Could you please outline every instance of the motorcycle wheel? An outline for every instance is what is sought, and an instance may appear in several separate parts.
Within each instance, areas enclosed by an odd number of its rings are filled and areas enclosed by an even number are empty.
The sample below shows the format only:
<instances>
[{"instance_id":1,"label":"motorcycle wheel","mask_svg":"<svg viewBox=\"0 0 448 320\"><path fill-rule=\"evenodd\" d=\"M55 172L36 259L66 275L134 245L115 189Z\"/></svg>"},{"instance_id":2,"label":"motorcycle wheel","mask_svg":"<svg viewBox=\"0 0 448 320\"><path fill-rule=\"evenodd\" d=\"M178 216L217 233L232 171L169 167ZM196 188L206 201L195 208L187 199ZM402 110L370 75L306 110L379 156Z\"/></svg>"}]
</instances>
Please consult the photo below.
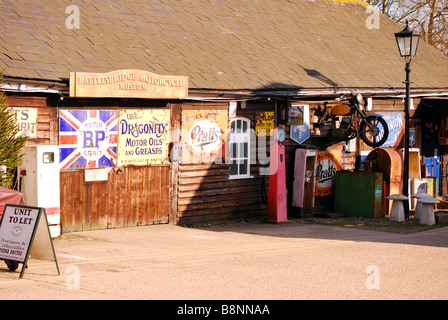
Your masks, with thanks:
<instances>
[{"instance_id":1,"label":"motorcycle wheel","mask_svg":"<svg viewBox=\"0 0 448 320\"><path fill-rule=\"evenodd\" d=\"M368 146L373 147L378 147L382 145L387 140L389 133L388 126L386 122L382 117L374 116L368 116L361 122L359 134L361 138ZM380 134L382 131L384 135L380 136Z\"/></svg>"}]
</instances>

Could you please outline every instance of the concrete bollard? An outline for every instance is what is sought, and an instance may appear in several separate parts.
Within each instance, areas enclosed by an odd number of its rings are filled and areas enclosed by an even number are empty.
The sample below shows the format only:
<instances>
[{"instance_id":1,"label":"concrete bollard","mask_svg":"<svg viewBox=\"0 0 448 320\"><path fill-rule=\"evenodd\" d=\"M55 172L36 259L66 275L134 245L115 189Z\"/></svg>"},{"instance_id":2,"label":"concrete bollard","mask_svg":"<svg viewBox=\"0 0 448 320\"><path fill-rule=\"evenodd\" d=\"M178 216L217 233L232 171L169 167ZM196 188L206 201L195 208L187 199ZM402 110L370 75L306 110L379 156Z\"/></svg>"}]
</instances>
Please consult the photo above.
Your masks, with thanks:
<instances>
[{"instance_id":1,"label":"concrete bollard","mask_svg":"<svg viewBox=\"0 0 448 320\"><path fill-rule=\"evenodd\" d=\"M405 196L400 194L395 194L387 197L386 198L386 199L391 200L393 200L392 206L391 208L389 220L392 221L400 222L405 221L405 219L403 201L408 200L408 197Z\"/></svg>"},{"instance_id":2,"label":"concrete bollard","mask_svg":"<svg viewBox=\"0 0 448 320\"><path fill-rule=\"evenodd\" d=\"M436 204L440 202L440 201L432 197L424 197L418 200L418 201L422 203L422 207L420 217L420 224L428 225L432 225L435 224L434 204Z\"/></svg>"},{"instance_id":3,"label":"concrete bollard","mask_svg":"<svg viewBox=\"0 0 448 320\"><path fill-rule=\"evenodd\" d=\"M428 197L432 198L432 196L426 193L422 192L421 193L417 193L412 195L411 198L413 198L417 199L417 203L414 212L414 218L416 219L420 219L422 208L422 203L419 201L421 198Z\"/></svg>"}]
</instances>

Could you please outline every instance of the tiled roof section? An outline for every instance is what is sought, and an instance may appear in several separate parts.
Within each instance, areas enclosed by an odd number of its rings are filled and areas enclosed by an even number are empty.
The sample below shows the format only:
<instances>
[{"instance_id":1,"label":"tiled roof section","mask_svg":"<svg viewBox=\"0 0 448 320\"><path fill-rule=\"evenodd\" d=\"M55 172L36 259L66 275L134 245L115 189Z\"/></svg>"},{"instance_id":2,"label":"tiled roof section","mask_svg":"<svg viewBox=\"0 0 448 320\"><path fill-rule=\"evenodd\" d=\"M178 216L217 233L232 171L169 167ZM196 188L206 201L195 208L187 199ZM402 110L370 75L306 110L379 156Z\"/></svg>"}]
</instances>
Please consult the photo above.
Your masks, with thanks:
<instances>
[{"instance_id":1,"label":"tiled roof section","mask_svg":"<svg viewBox=\"0 0 448 320\"><path fill-rule=\"evenodd\" d=\"M160 74L188 75L190 88L207 89L287 89L292 88L321 89L337 87L342 88L392 88L403 87L404 63L398 56L394 33L403 29L384 16L380 17L379 29L369 29L365 24L370 15L363 4L354 4L347 0L140 0L78 0L4 1L0 2L0 68L5 67L6 76L53 80L68 79L70 71L87 72L105 72L121 69L141 69ZM418 54L412 65L412 79L414 87L448 88L448 58L426 44L420 43ZM80 14L80 29L68 29L66 23L73 12L66 9L71 5L76 5Z\"/></svg>"}]
</instances>

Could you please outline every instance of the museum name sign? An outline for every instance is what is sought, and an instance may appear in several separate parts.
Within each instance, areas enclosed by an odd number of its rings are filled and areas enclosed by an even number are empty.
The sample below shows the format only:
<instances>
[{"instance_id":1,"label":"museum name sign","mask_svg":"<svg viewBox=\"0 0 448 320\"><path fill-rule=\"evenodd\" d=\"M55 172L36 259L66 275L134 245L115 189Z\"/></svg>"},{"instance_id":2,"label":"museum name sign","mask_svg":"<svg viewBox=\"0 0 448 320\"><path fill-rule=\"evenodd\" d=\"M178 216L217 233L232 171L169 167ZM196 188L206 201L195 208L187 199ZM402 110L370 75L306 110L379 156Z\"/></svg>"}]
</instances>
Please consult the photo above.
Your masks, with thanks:
<instances>
[{"instance_id":1,"label":"museum name sign","mask_svg":"<svg viewBox=\"0 0 448 320\"><path fill-rule=\"evenodd\" d=\"M119 70L106 73L96 73L74 72L70 72L70 97L85 97L108 98L136 98L159 99L184 99L188 97L188 76L175 76L159 75L141 70L127 69L125 70Z\"/></svg>"}]
</instances>

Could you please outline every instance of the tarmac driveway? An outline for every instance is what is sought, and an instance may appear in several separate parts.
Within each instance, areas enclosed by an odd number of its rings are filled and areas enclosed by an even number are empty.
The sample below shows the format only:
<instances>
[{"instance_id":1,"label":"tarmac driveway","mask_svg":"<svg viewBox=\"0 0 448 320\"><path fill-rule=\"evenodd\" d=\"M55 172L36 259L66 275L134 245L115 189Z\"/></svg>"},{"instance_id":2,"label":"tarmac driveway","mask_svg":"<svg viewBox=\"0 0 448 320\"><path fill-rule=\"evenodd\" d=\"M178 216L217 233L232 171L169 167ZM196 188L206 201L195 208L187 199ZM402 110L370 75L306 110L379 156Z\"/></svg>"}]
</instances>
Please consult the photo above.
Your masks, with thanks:
<instances>
[{"instance_id":1,"label":"tarmac driveway","mask_svg":"<svg viewBox=\"0 0 448 320\"><path fill-rule=\"evenodd\" d=\"M348 228L296 223L280 224L250 223L206 228L187 228L170 225L160 225L69 233L53 241L60 271L58 276L54 261L30 260L23 279L19 279L20 266L16 272L9 272L4 263L0 261L0 299L146 299L150 300L169 299L229 300L365 299L448 299L448 227L410 234L398 234Z\"/></svg>"}]
</instances>

